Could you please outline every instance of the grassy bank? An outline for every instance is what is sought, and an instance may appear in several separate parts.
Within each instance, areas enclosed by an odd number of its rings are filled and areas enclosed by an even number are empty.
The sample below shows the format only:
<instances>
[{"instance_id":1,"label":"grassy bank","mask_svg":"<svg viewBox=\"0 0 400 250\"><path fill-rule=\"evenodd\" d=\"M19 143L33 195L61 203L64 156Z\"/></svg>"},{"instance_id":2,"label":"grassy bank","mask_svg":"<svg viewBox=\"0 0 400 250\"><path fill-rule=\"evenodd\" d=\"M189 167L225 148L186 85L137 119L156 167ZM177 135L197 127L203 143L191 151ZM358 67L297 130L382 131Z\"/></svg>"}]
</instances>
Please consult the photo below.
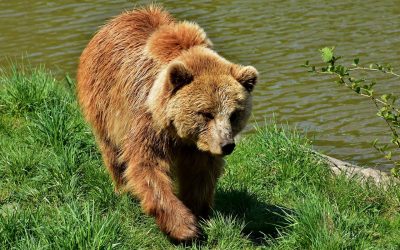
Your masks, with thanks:
<instances>
[{"instance_id":1,"label":"grassy bank","mask_svg":"<svg viewBox=\"0 0 400 250\"><path fill-rule=\"evenodd\" d=\"M0 76L0 249L161 249L184 248L184 245L172 245L157 228L153 219L143 214L137 200L128 195L116 196L90 131L80 115L71 86L68 82L57 81L42 69L24 71L16 69ZM285 131L273 125L267 125L243 140L228 159L225 173L218 185L215 210L211 219L202 223L202 228L207 236L203 241L194 244L188 248L240 249L259 248L285 249L400 249L400 189L390 186L385 190L368 183L361 185L357 181L331 175L324 164L305 149L310 147L308 141L294 131Z\"/></svg>"}]
</instances>

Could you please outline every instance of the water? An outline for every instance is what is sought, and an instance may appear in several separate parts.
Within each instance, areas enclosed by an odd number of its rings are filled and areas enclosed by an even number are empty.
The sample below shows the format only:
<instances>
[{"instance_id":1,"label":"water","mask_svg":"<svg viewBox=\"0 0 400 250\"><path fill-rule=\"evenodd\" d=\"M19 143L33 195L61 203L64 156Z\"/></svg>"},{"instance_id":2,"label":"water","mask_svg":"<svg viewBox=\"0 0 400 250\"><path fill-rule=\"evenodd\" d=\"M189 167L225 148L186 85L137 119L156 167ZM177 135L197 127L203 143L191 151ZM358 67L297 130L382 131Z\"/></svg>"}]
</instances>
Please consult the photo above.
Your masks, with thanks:
<instances>
[{"instance_id":1,"label":"water","mask_svg":"<svg viewBox=\"0 0 400 250\"><path fill-rule=\"evenodd\" d=\"M386 62L400 70L400 0L375 1L371 0L305 1L286 0L260 1L196 1L161 1L165 7L179 19L186 19L198 22L206 31L213 42L217 51L230 60L238 63L255 65L262 75L255 92L253 123L268 120L274 115L278 122L284 122L306 131L317 149L329 155L361 165L388 167L389 166L371 146L370 142L375 138L386 140L387 129L383 121L375 116L376 112L370 102L337 85L327 77L317 76L307 73L299 66L307 60L319 62L318 49L327 46L336 46L337 53L345 56L350 63L354 57L361 57L361 63ZM5 67L10 59L14 60L23 57L33 65L44 64L56 73L60 78L66 73L74 76L80 53L94 33L106 20L122 11L144 3L118 0L110 1L42 1L24 0L16 1L0 0L0 66ZM378 75L380 86L379 90L383 92L400 92L400 82Z\"/></svg>"}]
</instances>

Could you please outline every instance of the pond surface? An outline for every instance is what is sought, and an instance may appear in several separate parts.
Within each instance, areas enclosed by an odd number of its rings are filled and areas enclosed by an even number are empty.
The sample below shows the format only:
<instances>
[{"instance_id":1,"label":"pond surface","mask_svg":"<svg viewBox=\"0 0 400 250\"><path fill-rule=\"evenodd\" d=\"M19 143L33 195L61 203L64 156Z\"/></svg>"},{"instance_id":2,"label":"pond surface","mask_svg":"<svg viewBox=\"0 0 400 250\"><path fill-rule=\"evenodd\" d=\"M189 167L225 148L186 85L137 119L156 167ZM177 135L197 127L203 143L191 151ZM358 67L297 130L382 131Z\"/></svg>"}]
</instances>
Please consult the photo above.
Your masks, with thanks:
<instances>
[{"instance_id":1,"label":"pond surface","mask_svg":"<svg viewBox=\"0 0 400 250\"><path fill-rule=\"evenodd\" d=\"M290 0L248 1L159 1L179 19L186 19L196 21L205 29L219 53L234 62L253 65L261 72L261 79L255 91L254 116L248 130L257 122L269 121L274 115L278 122L287 123L307 132L308 137L313 139L316 149L335 157L362 165L379 165L384 168L388 166L372 148L370 143L375 137L384 141L388 130L383 122L375 116L375 111L369 100L358 97L342 87L338 86L328 78L309 74L299 66L307 60L314 62L320 62L318 49L327 46L335 46L338 54L344 55L349 64L354 57L361 57L361 63L367 64L374 62L390 63L400 71L400 0L377 1L373 0L301 1ZM143 1L138 2L117 0L111 1L56 1L24 0L16 1L0 0L0 67L7 67L10 60L17 61L22 57L32 65L44 64L61 78L65 74L75 75L79 55L93 34L106 20L122 11L147 2ZM399 92L400 82L377 74L381 92Z\"/></svg>"}]
</instances>

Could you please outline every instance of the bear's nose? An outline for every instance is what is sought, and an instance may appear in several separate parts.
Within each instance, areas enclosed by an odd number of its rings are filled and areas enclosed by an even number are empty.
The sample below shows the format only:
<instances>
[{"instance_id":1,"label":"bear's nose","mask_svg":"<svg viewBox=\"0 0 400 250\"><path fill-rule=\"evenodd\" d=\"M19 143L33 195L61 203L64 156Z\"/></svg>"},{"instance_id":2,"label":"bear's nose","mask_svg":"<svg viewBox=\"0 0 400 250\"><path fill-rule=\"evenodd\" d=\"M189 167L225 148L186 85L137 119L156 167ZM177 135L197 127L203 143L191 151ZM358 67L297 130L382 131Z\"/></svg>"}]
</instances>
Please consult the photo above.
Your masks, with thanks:
<instances>
[{"instance_id":1,"label":"bear's nose","mask_svg":"<svg viewBox=\"0 0 400 250\"><path fill-rule=\"evenodd\" d=\"M235 147L235 143L230 142L228 143L227 143L223 145L222 146L222 152L224 155L228 155L232 153Z\"/></svg>"}]
</instances>

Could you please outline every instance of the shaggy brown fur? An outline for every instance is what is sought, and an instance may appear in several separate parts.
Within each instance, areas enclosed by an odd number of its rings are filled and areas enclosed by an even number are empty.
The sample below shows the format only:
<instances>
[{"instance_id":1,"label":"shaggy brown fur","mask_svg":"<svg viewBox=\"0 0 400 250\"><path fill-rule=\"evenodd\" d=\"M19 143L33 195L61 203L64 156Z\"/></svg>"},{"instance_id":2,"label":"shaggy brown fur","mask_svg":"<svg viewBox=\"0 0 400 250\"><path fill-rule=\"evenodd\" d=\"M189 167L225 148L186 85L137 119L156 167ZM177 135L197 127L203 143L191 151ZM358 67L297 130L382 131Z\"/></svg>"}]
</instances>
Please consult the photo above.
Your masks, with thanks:
<instances>
[{"instance_id":1,"label":"shaggy brown fur","mask_svg":"<svg viewBox=\"0 0 400 250\"><path fill-rule=\"evenodd\" d=\"M171 237L178 240L187 240L198 236L197 221L198 217L207 217L212 204L216 182L222 171L224 155L231 153L234 147L234 137L243 129L251 111L251 92L256 82L258 72L253 67L236 65L224 59L211 49L212 45L201 28L197 24L188 22L177 22L166 12L154 5L121 14L103 26L90 42L81 55L77 78L78 99L86 119L91 124L108 170L113 180L117 191L123 189L131 192L138 197L145 212L154 216L161 229Z\"/></svg>"}]
</instances>

